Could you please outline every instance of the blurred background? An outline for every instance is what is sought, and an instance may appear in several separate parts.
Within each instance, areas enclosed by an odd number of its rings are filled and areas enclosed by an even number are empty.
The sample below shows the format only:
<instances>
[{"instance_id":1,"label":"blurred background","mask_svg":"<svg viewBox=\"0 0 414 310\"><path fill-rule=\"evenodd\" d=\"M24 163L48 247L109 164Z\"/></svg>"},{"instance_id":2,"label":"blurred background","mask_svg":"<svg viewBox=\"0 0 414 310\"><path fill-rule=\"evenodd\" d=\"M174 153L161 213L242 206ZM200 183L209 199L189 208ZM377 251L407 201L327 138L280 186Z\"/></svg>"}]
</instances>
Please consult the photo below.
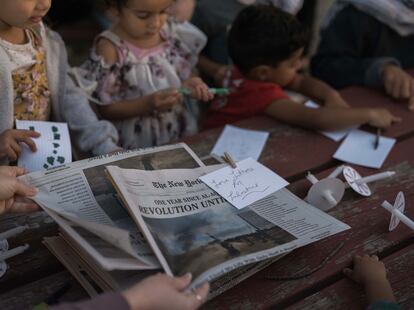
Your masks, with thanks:
<instances>
[{"instance_id":1,"label":"blurred background","mask_svg":"<svg viewBox=\"0 0 414 310\"><path fill-rule=\"evenodd\" d=\"M52 1L52 7L46 21L48 25L62 36L68 48L69 59L70 65L78 65L83 62L86 58L92 45L94 37L103 30L110 27L110 21L105 12L106 10L104 0L66 0L62 1ZM311 56L317 48L320 25L326 13L334 0L305 0L302 8L297 15L298 19L311 29L313 37L311 41L311 45L307 48L307 55Z\"/></svg>"}]
</instances>

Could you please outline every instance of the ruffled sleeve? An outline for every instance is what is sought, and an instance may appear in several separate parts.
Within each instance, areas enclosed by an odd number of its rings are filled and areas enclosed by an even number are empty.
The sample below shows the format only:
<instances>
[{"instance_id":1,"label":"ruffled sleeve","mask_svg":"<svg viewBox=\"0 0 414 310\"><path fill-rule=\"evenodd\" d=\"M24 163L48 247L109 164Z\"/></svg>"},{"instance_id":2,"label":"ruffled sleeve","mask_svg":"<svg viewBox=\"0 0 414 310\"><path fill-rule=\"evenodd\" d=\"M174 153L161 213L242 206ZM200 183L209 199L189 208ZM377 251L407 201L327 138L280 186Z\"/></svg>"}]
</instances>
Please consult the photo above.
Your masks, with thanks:
<instances>
[{"instance_id":1,"label":"ruffled sleeve","mask_svg":"<svg viewBox=\"0 0 414 310\"><path fill-rule=\"evenodd\" d=\"M94 84L89 84L96 86L92 90L91 95L95 102L100 105L108 105L119 100L123 99L121 95L129 88L128 83L125 78L130 68L128 68L119 63L116 63L112 65L107 64L102 57L95 54L93 54L81 67L78 71L86 81L94 81Z\"/></svg>"}]
</instances>

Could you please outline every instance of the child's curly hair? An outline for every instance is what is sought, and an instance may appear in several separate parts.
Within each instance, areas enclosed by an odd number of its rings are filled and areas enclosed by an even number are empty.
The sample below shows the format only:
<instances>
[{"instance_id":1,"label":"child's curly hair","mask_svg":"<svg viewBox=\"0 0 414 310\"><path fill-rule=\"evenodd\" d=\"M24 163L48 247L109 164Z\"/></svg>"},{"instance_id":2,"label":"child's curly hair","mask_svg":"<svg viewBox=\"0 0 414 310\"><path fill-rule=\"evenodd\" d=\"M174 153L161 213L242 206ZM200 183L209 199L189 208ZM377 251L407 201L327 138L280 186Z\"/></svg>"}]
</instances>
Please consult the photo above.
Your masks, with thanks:
<instances>
[{"instance_id":1,"label":"child's curly hair","mask_svg":"<svg viewBox=\"0 0 414 310\"><path fill-rule=\"evenodd\" d=\"M270 5L255 5L249 6L242 10L236 18L231 28L228 40L229 54L235 65L242 73L246 74L252 69L257 66L264 65L276 66L281 62L289 58L292 53L305 46L309 38L309 33L299 22L294 16Z\"/></svg>"}]
</instances>

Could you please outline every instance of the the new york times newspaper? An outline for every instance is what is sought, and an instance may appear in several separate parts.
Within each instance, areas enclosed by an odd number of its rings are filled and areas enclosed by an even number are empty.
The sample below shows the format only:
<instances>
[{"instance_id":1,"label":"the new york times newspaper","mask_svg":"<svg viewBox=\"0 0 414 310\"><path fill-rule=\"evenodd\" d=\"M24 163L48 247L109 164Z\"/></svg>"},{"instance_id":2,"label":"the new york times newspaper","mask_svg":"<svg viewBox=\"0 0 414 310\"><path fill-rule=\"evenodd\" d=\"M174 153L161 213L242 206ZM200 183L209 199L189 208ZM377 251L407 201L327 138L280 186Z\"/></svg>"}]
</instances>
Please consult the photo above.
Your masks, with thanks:
<instances>
[{"instance_id":1,"label":"the new york times newspaper","mask_svg":"<svg viewBox=\"0 0 414 310\"><path fill-rule=\"evenodd\" d=\"M23 177L25 181L37 187L39 192L35 200L58 224L68 238L82 248L84 252L91 256L104 270L113 270L152 269L160 267L158 262L151 249L133 219L124 207L106 171L106 165L115 165L120 167L150 170L174 168L195 168L203 164L188 146L184 144L178 144L149 149L123 152L119 154L106 155L72 163L51 170L32 173Z\"/></svg>"},{"instance_id":2,"label":"the new york times newspaper","mask_svg":"<svg viewBox=\"0 0 414 310\"><path fill-rule=\"evenodd\" d=\"M135 169L125 169L113 166L107 168L119 192L149 243L164 270L170 275L181 275L190 271L195 279L191 285L196 286L206 281L211 281L224 274L241 266L283 254L296 248L340 232L350 227L309 205L285 189L278 191L246 208L239 210L232 206L222 197L199 180L199 177L220 167L214 166L189 169L169 169L154 171L147 171Z\"/></svg>"}]
</instances>

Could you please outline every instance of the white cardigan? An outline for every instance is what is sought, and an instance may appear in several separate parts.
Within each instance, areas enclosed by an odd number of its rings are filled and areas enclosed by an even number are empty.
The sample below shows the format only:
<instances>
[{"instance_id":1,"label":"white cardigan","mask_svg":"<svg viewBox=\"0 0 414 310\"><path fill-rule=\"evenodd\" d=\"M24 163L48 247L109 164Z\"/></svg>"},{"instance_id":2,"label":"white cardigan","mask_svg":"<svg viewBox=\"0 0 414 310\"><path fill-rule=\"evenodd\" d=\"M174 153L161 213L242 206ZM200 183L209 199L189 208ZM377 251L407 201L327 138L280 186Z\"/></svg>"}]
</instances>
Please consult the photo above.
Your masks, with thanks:
<instances>
[{"instance_id":1,"label":"white cardigan","mask_svg":"<svg viewBox=\"0 0 414 310\"><path fill-rule=\"evenodd\" d=\"M46 51L46 67L49 86L52 96L52 117L53 121L62 122L67 122L71 131L72 139L78 148L83 152L91 152L96 155L104 154L113 151L117 149L118 137L117 131L114 126L110 122L98 119L85 96L79 88L78 89L68 75L69 66L67 62L67 55L64 43L58 34L41 25L35 29L42 39L42 43ZM0 48L0 133L8 129L13 128L14 112L14 93L11 68L11 60L9 56L1 46ZM7 162L0 162L1 165Z\"/></svg>"}]
</instances>

